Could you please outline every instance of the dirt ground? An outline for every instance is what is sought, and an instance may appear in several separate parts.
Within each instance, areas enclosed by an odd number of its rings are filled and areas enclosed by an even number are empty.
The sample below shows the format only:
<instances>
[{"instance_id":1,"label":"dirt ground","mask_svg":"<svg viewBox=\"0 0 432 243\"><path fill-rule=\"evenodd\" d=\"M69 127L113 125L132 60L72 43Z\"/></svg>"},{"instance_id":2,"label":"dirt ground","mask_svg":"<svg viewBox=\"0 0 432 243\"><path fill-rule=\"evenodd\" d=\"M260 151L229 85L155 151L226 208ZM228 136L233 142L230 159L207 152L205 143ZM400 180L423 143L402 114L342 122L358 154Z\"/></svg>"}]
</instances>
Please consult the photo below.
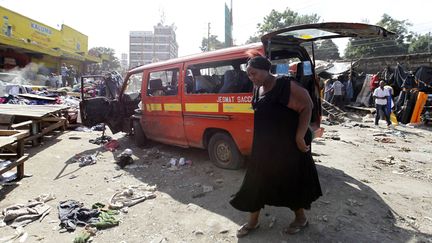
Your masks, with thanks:
<instances>
[{"instance_id":1,"label":"dirt ground","mask_svg":"<svg viewBox=\"0 0 432 243\"><path fill-rule=\"evenodd\" d=\"M233 209L228 202L241 184L245 170L230 171L217 168L210 162L206 151L197 149L183 149L152 142L144 148L134 146L132 140L123 134L112 136L120 142L120 148L112 153L98 145L90 144L88 140L100 136L102 132L88 132L68 131L45 138L42 146L26 149L31 158L25 163L25 173L33 175L14 184L2 186L0 192L0 209L18 203L23 203L44 193L53 193L57 199L47 202L53 209L42 222L36 221L23 228L28 234L27 242L71 242L82 229L69 233L60 233L57 206L59 201L74 199L83 202L87 208L97 202L106 203L111 196L125 187L144 184L157 186L156 198L147 200L129 208L127 212L118 214L121 221L118 227L98 231L92 242L302 242L432 242L432 133L430 128L398 126L393 129L386 129L383 120L380 127L374 127L372 122L351 121L336 125L323 125L326 131L323 138L316 139L312 147L324 195L315 202L307 213L310 224L306 230L294 236L284 234L283 230L293 219L293 215L287 208L267 207L261 213L261 228L244 238L238 240L235 235L239 225L246 222L247 214ZM132 148L134 155L135 163L121 170L116 164L117 156L126 148ZM96 153L98 159L96 164L80 167L74 162L77 157ZM177 169L167 166L170 159L182 157L192 161L192 166L182 166ZM0 228L0 238L13 234L15 230L8 226Z\"/></svg>"}]
</instances>

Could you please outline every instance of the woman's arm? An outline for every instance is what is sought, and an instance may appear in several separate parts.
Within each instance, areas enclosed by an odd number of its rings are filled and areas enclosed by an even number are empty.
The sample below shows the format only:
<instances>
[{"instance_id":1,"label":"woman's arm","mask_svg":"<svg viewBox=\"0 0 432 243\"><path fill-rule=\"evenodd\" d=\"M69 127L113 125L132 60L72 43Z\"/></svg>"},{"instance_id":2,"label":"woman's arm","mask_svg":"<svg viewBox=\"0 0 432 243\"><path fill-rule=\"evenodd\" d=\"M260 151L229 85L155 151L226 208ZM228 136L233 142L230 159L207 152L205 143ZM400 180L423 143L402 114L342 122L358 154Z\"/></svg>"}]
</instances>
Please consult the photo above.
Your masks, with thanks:
<instances>
[{"instance_id":1,"label":"woman's arm","mask_svg":"<svg viewBox=\"0 0 432 243\"><path fill-rule=\"evenodd\" d=\"M288 108L292 109L299 113L299 121L296 134L296 142L298 147L301 151L306 152L310 149L310 146L307 146L304 139L306 133L308 129L312 113L313 103L306 89L305 89L295 82L291 82L290 97L288 104Z\"/></svg>"}]
</instances>

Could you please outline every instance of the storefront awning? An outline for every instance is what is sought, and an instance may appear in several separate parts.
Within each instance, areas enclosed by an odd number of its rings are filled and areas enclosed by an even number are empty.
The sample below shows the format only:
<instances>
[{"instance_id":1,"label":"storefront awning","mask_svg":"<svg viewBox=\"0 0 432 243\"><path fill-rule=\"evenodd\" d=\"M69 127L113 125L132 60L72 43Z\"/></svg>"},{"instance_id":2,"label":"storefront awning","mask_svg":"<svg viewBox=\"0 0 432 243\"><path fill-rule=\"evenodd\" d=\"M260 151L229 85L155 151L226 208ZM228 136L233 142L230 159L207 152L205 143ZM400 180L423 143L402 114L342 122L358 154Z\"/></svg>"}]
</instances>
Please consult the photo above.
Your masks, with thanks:
<instances>
[{"instance_id":1,"label":"storefront awning","mask_svg":"<svg viewBox=\"0 0 432 243\"><path fill-rule=\"evenodd\" d=\"M61 49L60 51L61 53L61 57L63 58L76 60L81 61L85 61L85 57L84 56L74 52L66 50Z\"/></svg>"},{"instance_id":2,"label":"storefront awning","mask_svg":"<svg viewBox=\"0 0 432 243\"><path fill-rule=\"evenodd\" d=\"M95 63L101 63L102 61L102 59L91 55L85 54L84 57L85 55L85 60L86 62Z\"/></svg>"},{"instance_id":3,"label":"storefront awning","mask_svg":"<svg viewBox=\"0 0 432 243\"><path fill-rule=\"evenodd\" d=\"M20 48L33 53L41 53L56 57L59 57L61 53L56 50L50 49L33 42L27 42L27 40L23 39L17 39L2 35L0 35L0 44L17 48Z\"/></svg>"}]
</instances>

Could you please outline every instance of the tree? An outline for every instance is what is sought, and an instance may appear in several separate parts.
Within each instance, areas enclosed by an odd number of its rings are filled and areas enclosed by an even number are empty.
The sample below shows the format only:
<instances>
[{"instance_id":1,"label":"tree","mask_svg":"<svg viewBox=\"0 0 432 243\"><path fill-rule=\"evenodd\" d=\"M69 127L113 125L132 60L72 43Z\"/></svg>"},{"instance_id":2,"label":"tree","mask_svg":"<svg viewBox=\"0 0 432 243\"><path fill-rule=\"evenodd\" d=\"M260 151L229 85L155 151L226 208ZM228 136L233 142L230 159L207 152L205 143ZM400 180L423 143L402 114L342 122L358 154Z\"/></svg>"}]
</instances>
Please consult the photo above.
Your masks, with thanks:
<instances>
[{"instance_id":1,"label":"tree","mask_svg":"<svg viewBox=\"0 0 432 243\"><path fill-rule=\"evenodd\" d=\"M340 59L339 51L337 46L331 39L328 39L324 40L315 42L316 44L315 55L315 59L322 60L333 60Z\"/></svg>"},{"instance_id":2,"label":"tree","mask_svg":"<svg viewBox=\"0 0 432 243\"><path fill-rule=\"evenodd\" d=\"M102 72L119 71L120 71L120 66L121 68L120 62L116 56L115 55L115 50L111 48L103 47L94 47L89 50L89 54L97 57L102 58L102 63L94 64L93 63L90 67L92 74L101 74Z\"/></svg>"},{"instance_id":3,"label":"tree","mask_svg":"<svg viewBox=\"0 0 432 243\"><path fill-rule=\"evenodd\" d=\"M319 22L320 18L317 14L306 15L302 15L288 8L286 8L283 12L279 12L273 9L270 14L263 18L263 22L257 24L257 31L256 35L250 37L247 43L256 42L260 38L257 36L261 36L269 32L294 25L306 24L315 23Z\"/></svg>"},{"instance_id":4,"label":"tree","mask_svg":"<svg viewBox=\"0 0 432 243\"><path fill-rule=\"evenodd\" d=\"M207 38L204 37L202 40L202 43L200 47L201 51L210 51L225 48L225 44L217 39L217 35L210 35L210 43L209 43ZM208 44L209 46L211 48L208 48Z\"/></svg>"},{"instance_id":5,"label":"tree","mask_svg":"<svg viewBox=\"0 0 432 243\"><path fill-rule=\"evenodd\" d=\"M408 51L408 42L412 39L413 33L408 31L408 27L412 25L406 20L398 20L394 19L390 16L388 14L384 14L381 19L377 24L378 25L397 34L393 37L388 37L384 39L378 37L364 38L351 38L345 50L345 58L352 58L371 57L376 56L395 55L406 54Z\"/></svg>"},{"instance_id":6,"label":"tree","mask_svg":"<svg viewBox=\"0 0 432 243\"><path fill-rule=\"evenodd\" d=\"M430 52L432 38L430 35L430 34L421 35L417 34L412 40L412 41L409 46L408 51L410 53L421 53Z\"/></svg>"}]
</instances>

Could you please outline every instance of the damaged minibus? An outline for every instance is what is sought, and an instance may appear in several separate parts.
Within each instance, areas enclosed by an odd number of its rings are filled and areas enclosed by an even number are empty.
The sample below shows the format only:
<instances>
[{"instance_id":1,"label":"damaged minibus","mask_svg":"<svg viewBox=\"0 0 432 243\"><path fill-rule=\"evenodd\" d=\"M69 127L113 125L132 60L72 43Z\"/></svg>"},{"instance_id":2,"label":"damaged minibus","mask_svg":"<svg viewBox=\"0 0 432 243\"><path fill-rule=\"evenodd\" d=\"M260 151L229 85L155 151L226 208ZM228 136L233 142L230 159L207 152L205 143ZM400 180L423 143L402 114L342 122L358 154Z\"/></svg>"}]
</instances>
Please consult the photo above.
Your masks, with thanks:
<instances>
[{"instance_id":1,"label":"damaged minibus","mask_svg":"<svg viewBox=\"0 0 432 243\"><path fill-rule=\"evenodd\" d=\"M252 145L254 112L251 105L253 86L246 73L246 66L251 50L268 57L273 65L272 72L278 75L288 75L290 64L297 63L296 78L308 91L314 103L311 125L319 126L321 115L321 107L315 75L312 44L311 57L303 44L323 39L347 37L386 37L394 34L379 26L355 23L318 23L284 28L262 36L262 42L192 55L144 65L129 70L118 97L112 100L102 97L86 98L82 100L80 107L83 124L89 127L104 121L114 134L121 131L132 134L137 144L142 145L149 139L163 143L183 147L194 147L207 149L212 162L221 168L236 169L242 166L245 156L250 154Z\"/></svg>"}]
</instances>

